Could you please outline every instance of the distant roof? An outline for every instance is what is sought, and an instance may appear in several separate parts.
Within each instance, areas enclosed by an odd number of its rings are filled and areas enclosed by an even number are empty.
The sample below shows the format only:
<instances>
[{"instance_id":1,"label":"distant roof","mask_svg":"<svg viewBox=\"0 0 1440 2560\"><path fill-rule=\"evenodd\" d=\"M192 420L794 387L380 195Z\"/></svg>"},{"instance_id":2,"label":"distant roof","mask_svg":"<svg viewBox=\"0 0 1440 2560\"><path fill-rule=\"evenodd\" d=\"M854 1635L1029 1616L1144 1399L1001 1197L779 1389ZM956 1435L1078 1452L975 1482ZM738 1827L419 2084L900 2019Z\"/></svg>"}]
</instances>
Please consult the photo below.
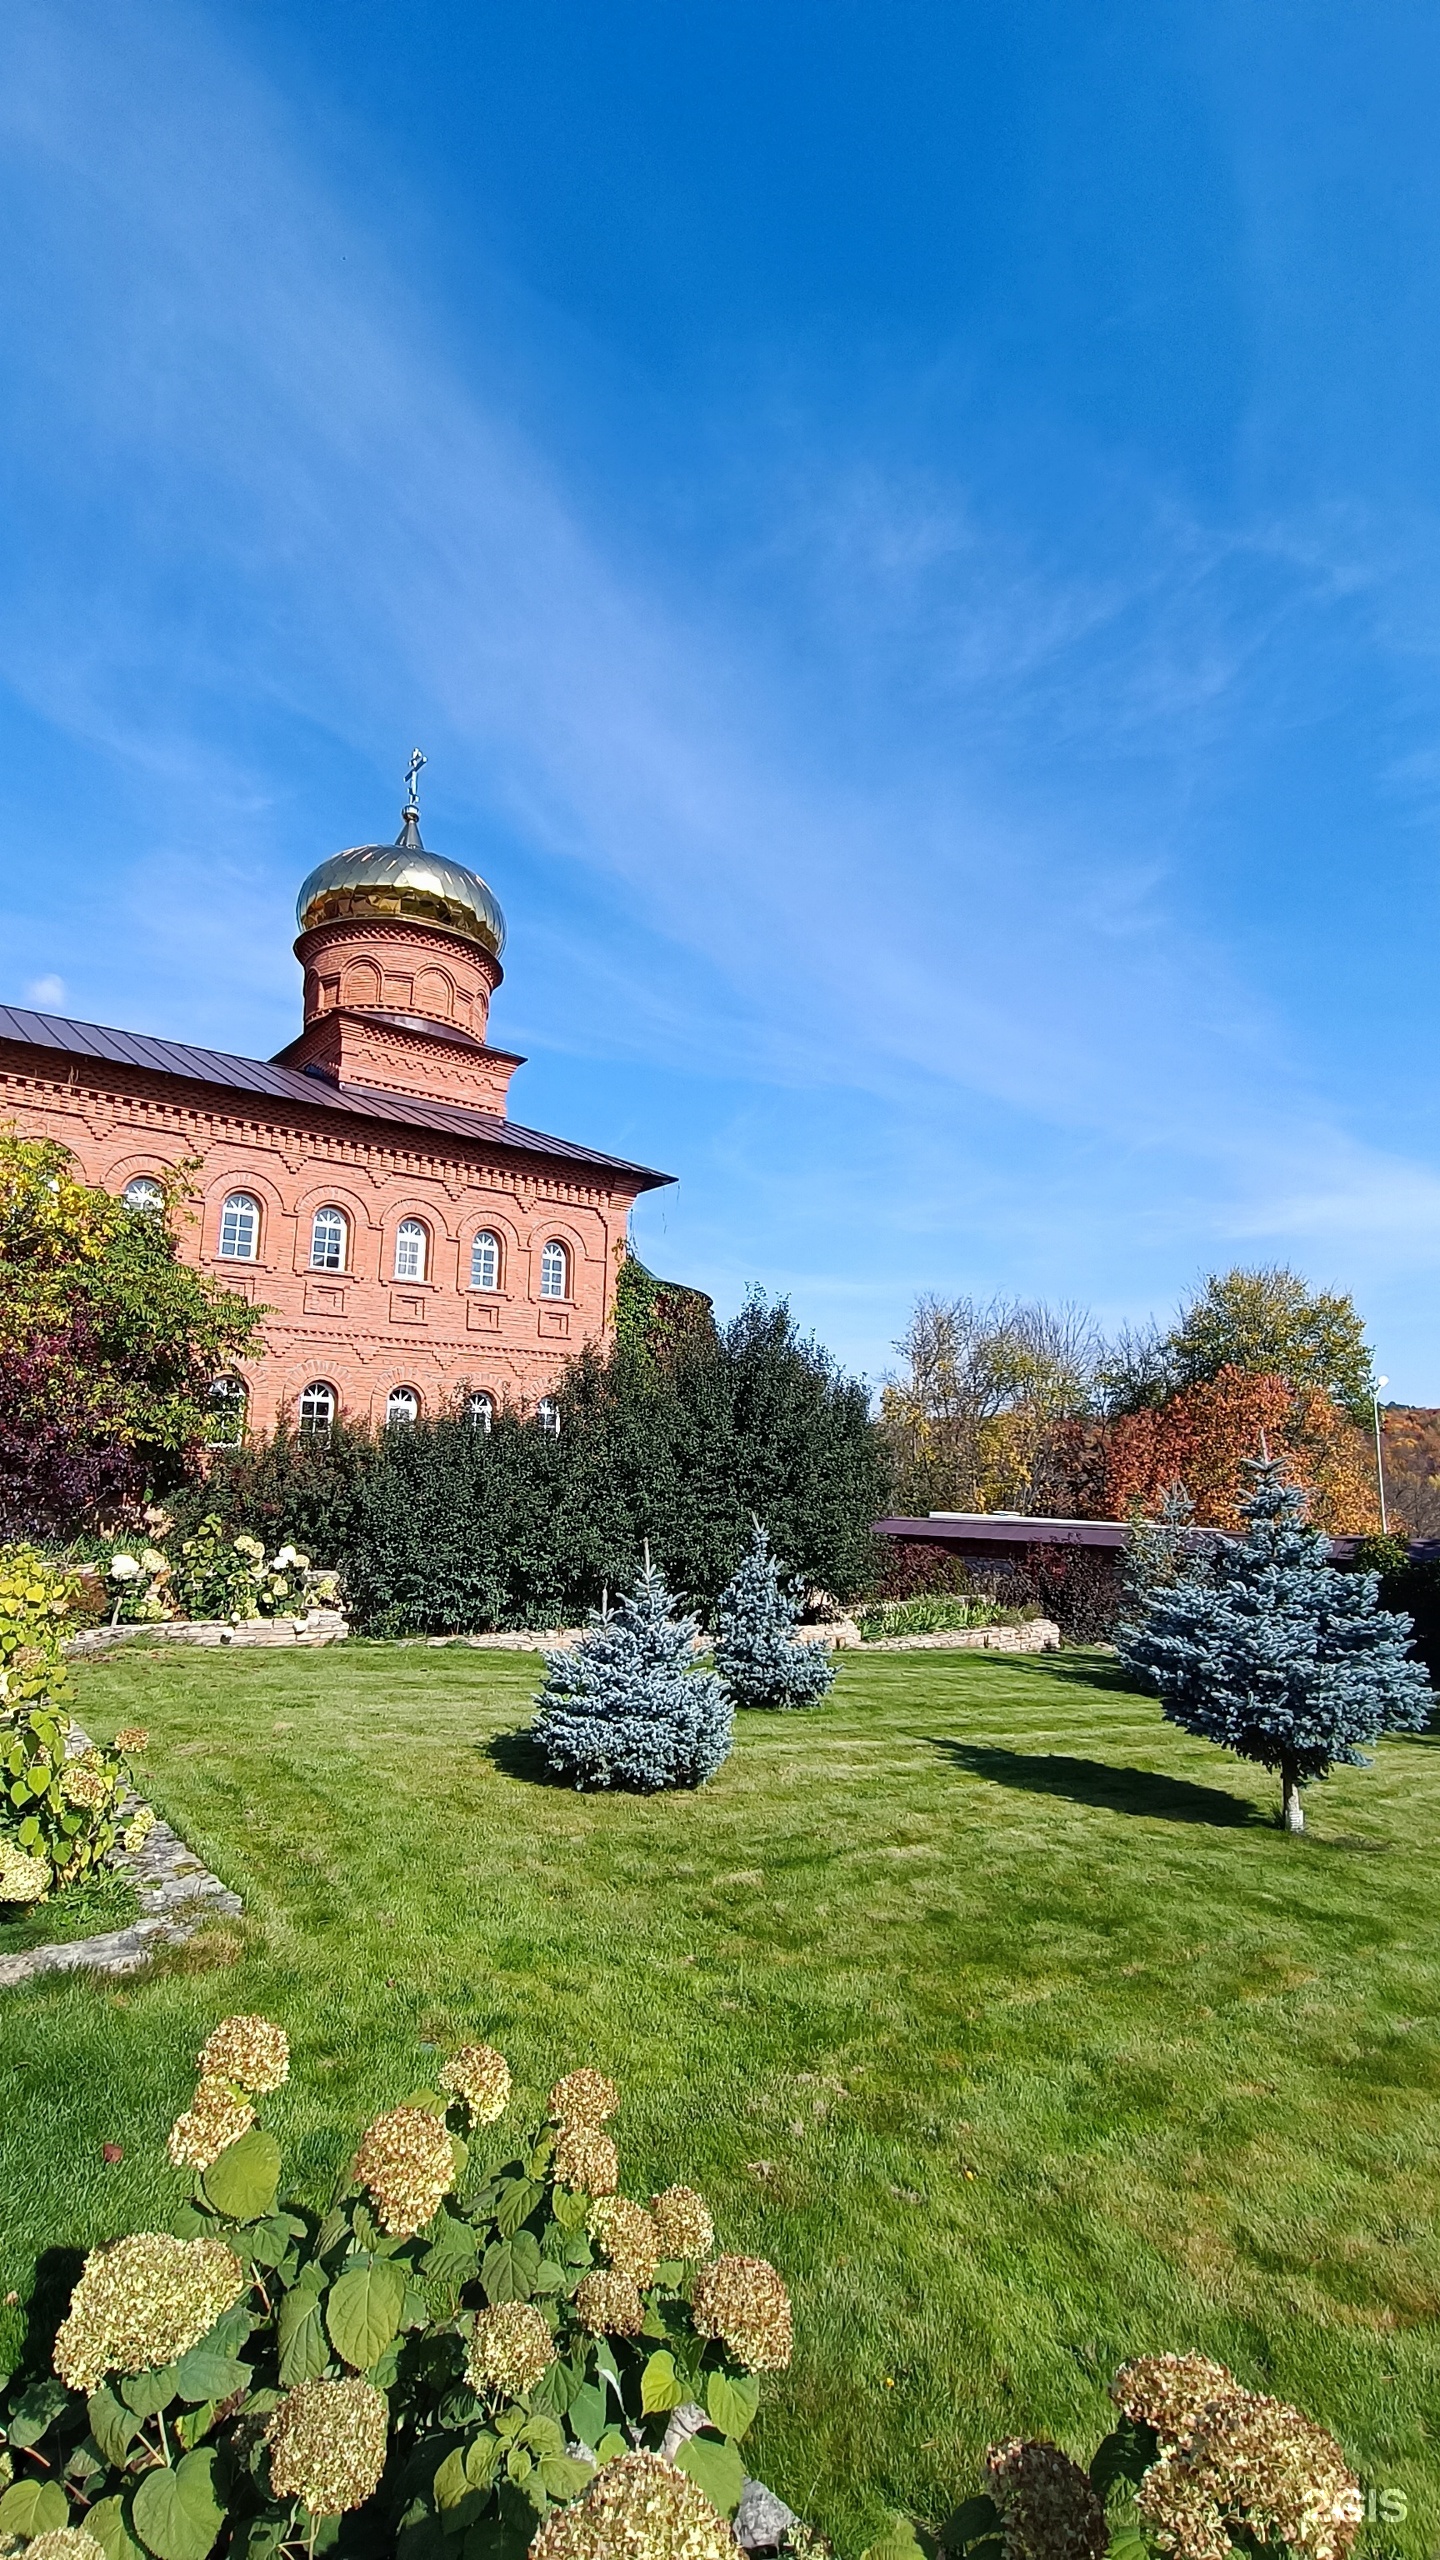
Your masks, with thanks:
<instances>
[{"instance_id":1,"label":"distant roof","mask_svg":"<svg viewBox=\"0 0 1440 2560\"><path fill-rule=\"evenodd\" d=\"M504 1153L536 1155L622 1175L642 1190L664 1186L676 1178L517 1124L493 1113L440 1101L427 1101L369 1085L338 1083L321 1075L142 1034L0 1005L0 1039L22 1046L146 1071L318 1110L446 1135Z\"/></svg>"},{"instance_id":2,"label":"distant roof","mask_svg":"<svg viewBox=\"0 0 1440 2560\"><path fill-rule=\"evenodd\" d=\"M873 1533L903 1542L1018 1549L1029 1546L1074 1545L1113 1549L1125 1547L1130 1526L1120 1522L998 1512L979 1514L933 1512L927 1515L885 1517L872 1523ZM1237 1533L1199 1526L1184 1530L1185 1544L1201 1550L1218 1540L1227 1542ZM1350 1562L1360 1541L1353 1535L1333 1535L1329 1540L1330 1557L1336 1563ZM1407 1541L1412 1561L1440 1561L1440 1540Z\"/></svg>"},{"instance_id":3,"label":"distant roof","mask_svg":"<svg viewBox=\"0 0 1440 2560\"><path fill-rule=\"evenodd\" d=\"M989 1545L1066 1544L1118 1548L1124 1546L1128 1532L1125 1524L1109 1521L1046 1518L1004 1513L973 1514L933 1513L926 1515L886 1517L873 1523L874 1533L904 1541L943 1544L975 1543Z\"/></svg>"}]
</instances>

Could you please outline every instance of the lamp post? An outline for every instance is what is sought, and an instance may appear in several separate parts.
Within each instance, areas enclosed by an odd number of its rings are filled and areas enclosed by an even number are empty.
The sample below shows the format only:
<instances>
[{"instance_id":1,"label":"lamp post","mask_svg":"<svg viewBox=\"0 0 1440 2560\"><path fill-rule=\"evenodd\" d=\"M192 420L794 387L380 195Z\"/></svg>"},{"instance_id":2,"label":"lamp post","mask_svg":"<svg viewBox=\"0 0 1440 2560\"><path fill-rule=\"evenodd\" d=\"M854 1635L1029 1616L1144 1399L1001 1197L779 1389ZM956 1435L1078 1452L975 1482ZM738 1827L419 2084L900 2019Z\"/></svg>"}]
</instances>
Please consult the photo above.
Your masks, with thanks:
<instances>
[{"instance_id":1,"label":"lamp post","mask_svg":"<svg viewBox=\"0 0 1440 2560\"><path fill-rule=\"evenodd\" d=\"M1379 1392L1389 1384L1388 1378L1382 1375L1376 1379L1372 1397L1378 1489L1382 1528L1382 1534L1388 1535L1388 1522L1383 1469L1382 1432L1379 1399Z\"/></svg>"}]
</instances>

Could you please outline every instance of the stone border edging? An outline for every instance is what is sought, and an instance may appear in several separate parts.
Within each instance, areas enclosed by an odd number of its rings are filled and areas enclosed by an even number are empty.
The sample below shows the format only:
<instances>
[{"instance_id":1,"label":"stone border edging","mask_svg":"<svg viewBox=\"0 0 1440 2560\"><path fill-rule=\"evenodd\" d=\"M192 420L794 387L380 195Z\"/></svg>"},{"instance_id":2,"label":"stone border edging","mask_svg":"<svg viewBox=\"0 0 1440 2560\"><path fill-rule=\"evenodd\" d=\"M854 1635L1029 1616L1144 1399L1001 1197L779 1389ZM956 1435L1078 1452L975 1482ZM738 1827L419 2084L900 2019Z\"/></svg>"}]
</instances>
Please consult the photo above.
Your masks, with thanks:
<instances>
[{"instance_id":1,"label":"stone border edging","mask_svg":"<svg viewBox=\"0 0 1440 2560\"><path fill-rule=\"evenodd\" d=\"M118 1871L129 1874L136 1888L142 1916L127 1928L69 1942L54 1943L0 1957L0 1991L51 1973L86 1969L115 1977L140 1969L162 1946L182 1943L213 1915L238 1916L243 1908L241 1898L204 1867L172 1829L157 1817L144 1845L134 1853L123 1851L113 1862ZM90 1747L89 1738L73 1723L68 1744L72 1755Z\"/></svg>"},{"instance_id":2,"label":"stone border edging","mask_svg":"<svg viewBox=\"0 0 1440 2560\"><path fill-rule=\"evenodd\" d=\"M865 1654L915 1649L972 1650L1030 1653L1061 1649L1061 1635L1057 1623L1038 1616L1018 1626L1001 1625L916 1635L866 1639L852 1618L797 1627L797 1642L823 1644L832 1650L857 1650ZM399 1638L398 1643L431 1649L462 1648L534 1652L570 1649L586 1631L580 1627ZM712 1639L703 1633L695 1639L697 1653L709 1652Z\"/></svg>"},{"instance_id":3,"label":"stone border edging","mask_svg":"<svg viewBox=\"0 0 1440 2560\"><path fill-rule=\"evenodd\" d=\"M860 1641L867 1653L923 1649L965 1649L1033 1653L1061 1648L1060 1631L1056 1623L1039 1617L1018 1627L1003 1625Z\"/></svg>"},{"instance_id":4,"label":"stone border edging","mask_svg":"<svg viewBox=\"0 0 1440 2560\"><path fill-rule=\"evenodd\" d=\"M579 1641L585 1632L584 1628L564 1628L549 1630L527 1630L447 1635L399 1640L435 1649L456 1646L471 1649L488 1649L536 1652L553 1649L567 1649Z\"/></svg>"},{"instance_id":5,"label":"stone border edging","mask_svg":"<svg viewBox=\"0 0 1440 2560\"><path fill-rule=\"evenodd\" d=\"M206 1646L316 1646L344 1640L350 1635L349 1625L339 1610L315 1609L301 1617L205 1622L178 1620L135 1621L84 1630L67 1641L63 1650L70 1657L84 1657L136 1639L157 1643L185 1643Z\"/></svg>"}]
</instances>

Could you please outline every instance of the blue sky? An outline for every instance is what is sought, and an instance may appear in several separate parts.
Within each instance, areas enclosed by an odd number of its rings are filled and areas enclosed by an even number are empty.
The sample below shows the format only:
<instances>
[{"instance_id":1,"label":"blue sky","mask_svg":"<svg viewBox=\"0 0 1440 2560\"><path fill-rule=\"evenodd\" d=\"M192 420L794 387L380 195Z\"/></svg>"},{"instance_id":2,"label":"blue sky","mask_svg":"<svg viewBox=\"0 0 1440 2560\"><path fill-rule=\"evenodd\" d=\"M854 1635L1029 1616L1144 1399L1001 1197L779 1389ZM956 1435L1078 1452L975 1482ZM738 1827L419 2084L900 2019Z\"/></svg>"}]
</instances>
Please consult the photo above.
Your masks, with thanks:
<instances>
[{"instance_id":1,"label":"blue sky","mask_svg":"<svg viewBox=\"0 0 1440 2560\"><path fill-rule=\"evenodd\" d=\"M516 1115L679 1174L635 1219L642 1254L732 1306L758 1282L873 1378L920 1289L1081 1299L1109 1323L1169 1307L1204 1268L1277 1257L1357 1292L1393 1396L1439 1403L1440 1162L1434 1096L1440 729L1440 166L1434 151L1440 24L1433 7L1019 0L232 0L11 0L0 33L3 576L0 591L0 997L269 1055L299 1023L291 903L304 871L340 844L393 834L408 749L426 749L426 839L486 873L511 923L495 1036L529 1053Z\"/></svg>"}]
</instances>

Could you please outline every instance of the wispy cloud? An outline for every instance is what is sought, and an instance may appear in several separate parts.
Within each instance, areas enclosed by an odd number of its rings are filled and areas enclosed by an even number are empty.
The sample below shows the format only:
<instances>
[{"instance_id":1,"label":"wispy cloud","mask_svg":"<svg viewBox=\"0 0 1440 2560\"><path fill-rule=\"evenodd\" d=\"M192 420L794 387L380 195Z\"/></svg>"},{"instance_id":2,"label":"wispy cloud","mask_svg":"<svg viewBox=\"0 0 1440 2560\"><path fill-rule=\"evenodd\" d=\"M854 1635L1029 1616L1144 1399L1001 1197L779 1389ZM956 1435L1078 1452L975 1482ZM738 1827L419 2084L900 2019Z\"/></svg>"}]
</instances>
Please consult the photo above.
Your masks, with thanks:
<instances>
[{"instance_id":1,"label":"wispy cloud","mask_svg":"<svg viewBox=\"0 0 1440 2560\"><path fill-rule=\"evenodd\" d=\"M1047 1197L1081 1222L1120 1217L1153 1253L1175 1236L1289 1239L1321 1251L1384 1237L1389 1255L1431 1262L1440 1248L1440 1180L1365 1141L1349 1096L1317 1090L1298 1068L1287 1012L1196 890L1184 830L1238 686L1339 576L1336 547L1263 525L1201 524L1170 495L1117 472L1094 556L1061 561L994 521L965 478L835 452L805 465L783 436L758 466L742 560L718 596L633 541L623 555L484 377L447 348L444 318L340 194L319 184L288 112L196 12L14 0L0 44L0 120L40 279L11 278L11 332L33 350L21 411L53 441L48 524L0 615L0 667L18 699L130 774L165 834L115 894L147 926L148 965L233 984L262 1011L285 983L275 737L302 733L381 770L420 717L451 798L574 884L575 905L634 921L602 950L558 896L534 942L604 985L610 1050L795 1092L853 1093L879 1166L901 1160L938 1226L953 1233L979 1192L1022 1229L1031 1194L963 1142L967 1112L1027 1118L1072 1153ZM659 984L656 957L683 959L683 984ZM181 893L204 871L207 903Z\"/></svg>"}]
</instances>

